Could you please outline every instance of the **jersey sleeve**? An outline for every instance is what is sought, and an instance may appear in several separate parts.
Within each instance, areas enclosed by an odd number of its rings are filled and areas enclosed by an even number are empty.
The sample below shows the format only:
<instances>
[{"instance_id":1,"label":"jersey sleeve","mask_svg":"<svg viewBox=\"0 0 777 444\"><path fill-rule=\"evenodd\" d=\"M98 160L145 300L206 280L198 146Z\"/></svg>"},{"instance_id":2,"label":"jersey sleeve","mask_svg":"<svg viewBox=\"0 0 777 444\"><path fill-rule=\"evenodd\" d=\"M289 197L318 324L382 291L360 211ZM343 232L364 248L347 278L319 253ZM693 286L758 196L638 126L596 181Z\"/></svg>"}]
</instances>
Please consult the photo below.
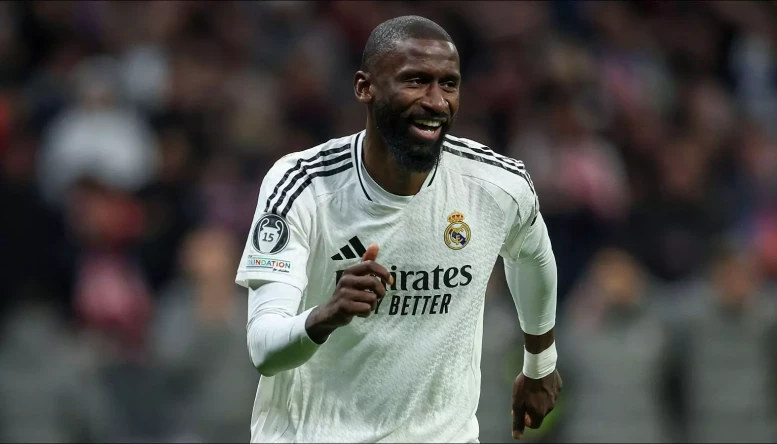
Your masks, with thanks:
<instances>
[{"instance_id":1,"label":"jersey sleeve","mask_svg":"<svg viewBox=\"0 0 777 444\"><path fill-rule=\"evenodd\" d=\"M537 221L539 214L539 202L529 175L524 171L524 175L513 180L513 186L509 187L512 200L506 211L506 224L507 230L502 248L500 254L503 258L512 261L517 261L525 238Z\"/></svg>"},{"instance_id":2,"label":"jersey sleeve","mask_svg":"<svg viewBox=\"0 0 777 444\"><path fill-rule=\"evenodd\" d=\"M525 183L517 188L518 192L513 195L514 203L514 211L508 212L507 219L514 219L508 223L508 227L501 253L503 258L506 281L515 304L523 332L532 335L542 335L554 328L556 319L557 295L557 267L546 225L539 210L539 203L530 180L527 174Z\"/></svg>"},{"instance_id":3,"label":"jersey sleeve","mask_svg":"<svg viewBox=\"0 0 777 444\"><path fill-rule=\"evenodd\" d=\"M235 281L239 285L248 288L255 288L266 282L281 282L294 286L303 292L307 284L307 265L310 255L310 236L313 213L312 197L305 193L299 196L292 193L293 184L288 172L294 165L284 158L271 168L262 183L255 213L239 264Z\"/></svg>"}]
</instances>

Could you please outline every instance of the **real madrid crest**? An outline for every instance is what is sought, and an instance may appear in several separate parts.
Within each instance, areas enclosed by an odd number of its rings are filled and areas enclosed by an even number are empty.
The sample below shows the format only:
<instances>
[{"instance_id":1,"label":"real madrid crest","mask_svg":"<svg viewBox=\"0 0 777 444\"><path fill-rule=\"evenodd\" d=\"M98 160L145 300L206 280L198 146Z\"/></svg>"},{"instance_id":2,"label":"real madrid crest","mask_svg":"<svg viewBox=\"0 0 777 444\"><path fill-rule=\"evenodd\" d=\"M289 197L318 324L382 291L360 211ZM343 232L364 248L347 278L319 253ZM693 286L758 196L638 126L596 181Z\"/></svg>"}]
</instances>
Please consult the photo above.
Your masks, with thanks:
<instances>
[{"instance_id":1,"label":"real madrid crest","mask_svg":"<svg viewBox=\"0 0 777 444\"><path fill-rule=\"evenodd\" d=\"M461 212L455 211L449 215L447 219L449 223L444 233L444 240L446 245L453 250L458 250L464 248L469 242L471 238L471 231L469 226L464 221L465 216Z\"/></svg>"}]
</instances>

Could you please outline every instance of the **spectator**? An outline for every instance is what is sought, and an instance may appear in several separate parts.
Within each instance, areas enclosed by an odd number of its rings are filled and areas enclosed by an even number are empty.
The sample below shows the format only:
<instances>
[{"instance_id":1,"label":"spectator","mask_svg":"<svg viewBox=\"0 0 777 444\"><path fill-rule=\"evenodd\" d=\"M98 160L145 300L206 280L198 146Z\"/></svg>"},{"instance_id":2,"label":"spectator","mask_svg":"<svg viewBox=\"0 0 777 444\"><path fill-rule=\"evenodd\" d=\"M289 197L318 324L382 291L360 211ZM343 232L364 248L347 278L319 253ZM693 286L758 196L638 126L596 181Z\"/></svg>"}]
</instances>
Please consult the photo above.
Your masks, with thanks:
<instances>
[{"instance_id":1,"label":"spectator","mask_svg":"<svg viewBox=\"0 0 777 444\"><path fill-rule=\"evenodd\" d=\"M26 302L18 305L6 319L0 337L0 417L0 442L47 442L104 441L113 439L111 428L115 418L111 410L110 399L101 378L99 357L90 350L80 336L73 333L52 305L42 300L41 295L26 293Z\"/></svg>"},{"instance_id":2,"label":"spectator","mask_svg":"<svg viewBox=\"0 0 777 444\"><path fill-rule=\"evenodd\" d=\"M726 245L717 251L711 266L709 280L689 282L678 298L683 315L680 319L684 329L682 371L687 423L687 436L690 442L720 442L724 441L773 442L777 439L777 357L774 347L777 336L777 302L774 298L774 291L765 284L751 252Z\"/></svg>"},{"instance_id":3,"label":"spectator","mask_svg":"<svg viewBox=\"0 0 777 444\"><path fill-rule=\"evenodd\" d=\"M44 195L51 204L60 204L66 191L79 177L87 175L113 187L131 192L137 191L153 177L156 164L156 148L154 135L143 119L139 117L131 110L122 106L115 62L108 58L85 60L75 72L75 86L78 96L78 103L73 107L65 110L48 128L40 157L40 180Z\"/></svg>"},{"instance_id":4,"label":"spectator","mask_svg":"<svg viewBox=\"0 0 777 444\"><path fill-rule=\"evenodd\" d=\"M674 440L669 416L672 409L665 401L663 388L668 388L673 364L671 360L675 353L672 347L673 338L663 318L660 298L661 288L628 253L617 249L607 249L598 253L592 264L591 270L572 296L559 331L560 356L564 356L563 372L568 395L565 404L565 418L560 439L565 442L669 442Z\"/></svg>"},{"instance_id":5,"label":"spectator","mask_svg":"<svg viewBox=\"0 0 777 444\"><path fill-rule=\"evenodd\" d=\"M260 374L253 368L247 353L245 334L247 322L247 300L234 283L235 259L240 251L233 237L223 230L204 228L193 232L187 237L181 250L180 261L183 274L163 293L154 328L155 357L156 367L163 377L166 388L165 404L161 410L169 424L167 439L212 442L222 441L243 442L248 439L251 410Z\"/></svg>"}]
</instances>

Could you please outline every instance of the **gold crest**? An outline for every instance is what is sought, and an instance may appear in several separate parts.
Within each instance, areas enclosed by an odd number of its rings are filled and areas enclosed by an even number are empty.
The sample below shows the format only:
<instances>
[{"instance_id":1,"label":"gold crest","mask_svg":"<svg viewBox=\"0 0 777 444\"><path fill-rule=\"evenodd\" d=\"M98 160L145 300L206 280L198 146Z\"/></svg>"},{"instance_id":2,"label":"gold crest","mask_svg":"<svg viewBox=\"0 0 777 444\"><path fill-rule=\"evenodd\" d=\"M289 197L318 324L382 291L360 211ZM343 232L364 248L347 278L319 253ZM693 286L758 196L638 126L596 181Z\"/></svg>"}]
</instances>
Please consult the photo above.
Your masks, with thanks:
<instances>
[{"instance_id":1,"label":"gold crest","mask_svg":"<svg viewBox=\"0 0 777 444\"><path fill-rule=\"evenodd\" d=\"M464 221L465 217L463 213L455 211L449 215L447 219L449 223L444 233L444 240L446 245L453 250L459 250L465 247L470 242L471 236L471 231L469 226Z\"/></svg>"}]
</instances>

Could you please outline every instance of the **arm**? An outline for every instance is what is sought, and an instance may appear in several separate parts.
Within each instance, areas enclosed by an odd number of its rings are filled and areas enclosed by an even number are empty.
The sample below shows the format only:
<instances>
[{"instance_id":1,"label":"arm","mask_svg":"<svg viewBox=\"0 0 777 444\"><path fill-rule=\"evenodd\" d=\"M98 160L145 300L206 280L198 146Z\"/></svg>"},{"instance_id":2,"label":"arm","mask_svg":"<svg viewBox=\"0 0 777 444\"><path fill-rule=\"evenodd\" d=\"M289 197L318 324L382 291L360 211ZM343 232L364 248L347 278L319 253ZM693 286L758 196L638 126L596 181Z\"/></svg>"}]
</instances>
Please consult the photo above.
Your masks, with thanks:
<instances>
[{"instance_id":1,"label":"arm","mask_svg":"<svg viewBox=\"0 0 777 444\"><path fill-rule=\"evenodd\" d=\"M247 345L252 362L263 376L269 376L298 367L308 361L334 330L350 323L354 316L367 317L375 309L377 299L385 295L385 282L390 282L392 278L386 269L375 262L378 252L377 244L369 246L362 261L345 270L331 298L319 306L311 307L300 314L302 295L308 284L307 270L310 253L310 238L314 225L316 202L309 188L284 200L284 193L277 193L289 176L288 172L297 163L291 158L287 157L280 160L268 173L261 186L256 212L236 275L235 282L249 290L249 317L247 327ZM276 214L277 202L285 202L285 209Z\"/></svg>"},{"instance_id":2,"label":"arm","mask_svg":"<svg viewBox=\"0 0 777 444\"><path fill-rule=\"evenodd\" d=\"M263 376L273 376L279 372L298 367L308 361L335 330L350 323L354 316L367 317L375 308L377 298L385 296L385 286L375 276L392 284L393 280L385 268L375 263L378 252L378 246L372 243L365 254L362 262L347 269L339 283L332 298L324 304L309 309L295 316L301 301L302 292L294 286L278 282L270 282L249 291L249 316L247 330L249 353L253 364Z\"/></svg>"},{"instance_id":3,"label":"arm","mask_svg":"<svg viewBox=\"0 0 777 444\"><path fill-rule=\"evenodd\" d=\"M501 253L503 258L507 283L516 306L525 341L523 372L514 381L512 410L513 424L513 437L519 439L524 431L524 427L539 428L545 418L553 409L563 384L556 367L557 357L554 334L557 299L557 273L555 259L544 220L539 211L539 206L532 187L523 184L514 195L514 204L507 208L506 214L511 215L507 222L509 229Z\"/></svg>"},{"instance_id":4,"label":"arm","mask_svg":"<svg viewBox=\"0 0 777 444\"><path fill-rule=\"evenodd\" d=\"M248 351L253 364L263 376L272 376L282 371L298 367L308 361L317 351L319 344L311 340L305 328L305 324L312 308L300 314L296 315L302 295L300 290L293 286L278 282L270 282L249 291L249 314L247 328Z\"/></svg>"},{"instance_id":5,"label":"arm","mask_svg":"<svg viewBox=\"0 0 777 444\"><path fill-rule=\"evenodd\" d=\"M285 200L287 207L285 211L274 212L273 207L282 197L276 192L288 182L288 171L296 163L289 157L280 160L270 170L261 185L256 210L234 281L248 290L248 310L247 337L248 349L252 362L263 376L271 376L281 371L297 367L307 361L317 349L305 332L304 325L309 312L298 313L303 293L308 284L307 265L310 254L309 238L312 230L315 210L315 199L309 191L300 194L292 203L290 198Z\"/></svg>"},{"instance_id":6,"label":"arm","mask_svg":"<svg viewBox=\"0 0 777 444\"><path fill-rule=\"evenodd\" d=\"M555 370L556 356L554 334L557 300L557 268L546 226L541 214L537 214L536 220L524 229L525 233L520 233L517 240L520 244L517 258L504 257L504 264L507 283L517 309L520 323L524 333L525 345L524 374L535 379L545 376Z\"/></svg>"}]
</instances>

